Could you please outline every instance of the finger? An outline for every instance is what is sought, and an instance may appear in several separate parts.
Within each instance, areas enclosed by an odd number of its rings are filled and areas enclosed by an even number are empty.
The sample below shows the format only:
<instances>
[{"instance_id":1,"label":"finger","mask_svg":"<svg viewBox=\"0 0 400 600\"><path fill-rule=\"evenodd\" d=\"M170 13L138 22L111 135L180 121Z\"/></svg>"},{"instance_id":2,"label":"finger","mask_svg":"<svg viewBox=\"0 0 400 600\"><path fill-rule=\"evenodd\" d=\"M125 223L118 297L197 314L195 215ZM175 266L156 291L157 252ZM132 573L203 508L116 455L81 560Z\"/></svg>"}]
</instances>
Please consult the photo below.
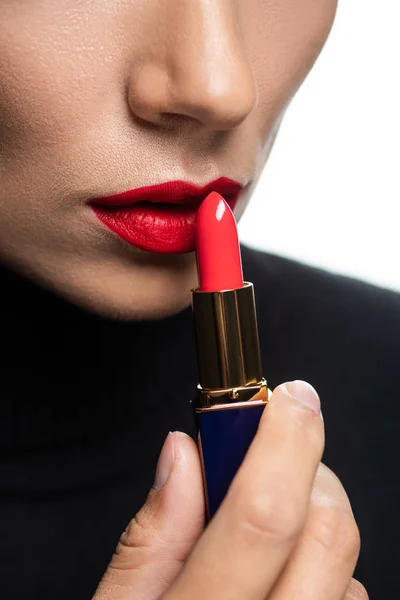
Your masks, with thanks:
<instances>
[{"instance_id":1,"label":"finger","mask_svg":"<svg viewBox=\"0 0 400 600\"><path fill-rule=\"evenodd\" d=\"M307 521L297 544L281 576L268 600L291 600L295 598L307 598L307 600L343 600L348 589L358 558L360 546L359 533L348 498L338 478L322 464L316 475Z\"/></svg>"},{"instance_id":2,"label":"finger","mask_svg":"<svg viewBox=\"0 0 400 600\"><path fill-rule=\"evenodd\" d=\"M352 579L350 585L344 598L344 600L369 600L369 596L366 589L358 580Z\"/></svg>"},{"instance_id":3,"label":"finger","mask_svg":"<svg viewBox=\"0 0 400 600\"><path fill-rule=\"evenodd\" d=\"M200 462L196 445L190 437L180 432L169 433L164 445L159 459L154 486L149 494L145 504L123 533L114 555L93 599L94 600L131 600L136 597L145 600L159 599L182 568L182 564L201 533L204 525L204 500Z\"/></svg>"},{"instance_id":4,"label":"finger","mask_svg":"<svg viewBox=\"0 0 400 600\"><path fill-rule=\"evenodd\" d=\"M323 422L319 415L319 399L314 389L304 382L293 382L276 388L262 417L257 434L223 502L190 556L184 568L165 597L169 600L216 598L223 600L234 598L263 599L274 583L285 563L305 522L313 482L323 449Z\"/></svg>"}]
</instances>

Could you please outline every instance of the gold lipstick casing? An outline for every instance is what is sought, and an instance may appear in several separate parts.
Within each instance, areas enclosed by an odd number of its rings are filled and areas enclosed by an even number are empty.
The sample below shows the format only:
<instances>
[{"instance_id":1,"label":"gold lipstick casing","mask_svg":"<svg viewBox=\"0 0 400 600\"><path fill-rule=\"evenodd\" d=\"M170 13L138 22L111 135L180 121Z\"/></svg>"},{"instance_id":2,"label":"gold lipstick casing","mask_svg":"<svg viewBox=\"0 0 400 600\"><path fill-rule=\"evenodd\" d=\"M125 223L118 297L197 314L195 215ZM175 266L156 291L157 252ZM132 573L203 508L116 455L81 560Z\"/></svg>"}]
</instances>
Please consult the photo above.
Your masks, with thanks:
<instances>
[{"instance_id":1,"label":"gold lipstick casing","mask_svg":"<svg viewBox=\"0 0 400 600\"><path fill-rule=\"evenodd\" d=\"M199 381L196 411L208 410L217 405L247 402L253 399L267 399L267 382L262 376L262 371L253 284L246 282L242 288L216 292L203 292L197 289L192 291L192 306L195 328L199 374Z\"/></svg>"},{"instance_id":2,"label":"gold lipstick casing","mask_svg":"<svg viewBox=\"0 0 400 600\"><path fill-rule=\"evenodd\" d=\"M270 393L262 373L253 285L245 282L242 288L215 292L203 292L197 289L192 291L192 307L195 327L199 375L199 381L194 407L198 433L198 442L201 458L208 520L213 516L224 498L231 482L241 464L255 434L263 411L268 401Z\"/></svg>"}]
</instances>

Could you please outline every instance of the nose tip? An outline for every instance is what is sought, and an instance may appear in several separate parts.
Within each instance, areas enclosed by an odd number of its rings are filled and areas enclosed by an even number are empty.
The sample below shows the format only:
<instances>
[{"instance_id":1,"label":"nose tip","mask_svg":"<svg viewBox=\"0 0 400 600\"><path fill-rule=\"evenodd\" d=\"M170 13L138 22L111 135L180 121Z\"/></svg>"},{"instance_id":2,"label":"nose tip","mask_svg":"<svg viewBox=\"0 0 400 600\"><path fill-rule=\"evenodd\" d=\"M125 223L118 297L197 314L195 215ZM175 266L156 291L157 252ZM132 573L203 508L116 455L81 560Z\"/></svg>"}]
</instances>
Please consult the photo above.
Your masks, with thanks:
<instances>
[{"instance_id":1,"label":"nose tip","mask_svg":"<svg viewBox=\"0 0 400 600\"><path fill-rule=\"evenodd\" d=\"M172 98L173 112L190 117L198 121L209 128L220 131L232 129L240 125L253 110L256 103L256 92L254 82L246 68L241 68L237 65L236 69L227 70L211 69L203 73L203 77L188 77L186 81L176 88Z\"/></svg>"}]
</instances>

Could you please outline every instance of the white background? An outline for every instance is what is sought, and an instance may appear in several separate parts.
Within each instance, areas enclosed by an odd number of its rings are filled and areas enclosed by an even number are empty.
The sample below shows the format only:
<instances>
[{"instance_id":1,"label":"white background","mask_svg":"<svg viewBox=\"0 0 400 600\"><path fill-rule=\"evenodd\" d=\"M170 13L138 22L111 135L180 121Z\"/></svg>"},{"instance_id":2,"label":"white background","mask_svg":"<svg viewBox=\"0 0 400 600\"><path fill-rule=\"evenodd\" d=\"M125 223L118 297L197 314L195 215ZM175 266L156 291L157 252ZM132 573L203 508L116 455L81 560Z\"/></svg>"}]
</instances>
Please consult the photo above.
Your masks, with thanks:
<instances>
[{"instance_id":1,"label":"white background","mask_svg":"<svg viewBox=\"0 0 400 600\"><path fill-rule=\"evenodd\" d=\"M289 108L267 165L239 227L241 241L251 246L400 291L400 178L399 174L400 112L400 0L341 0L333 30L319 59Z\"/></svg>"}]
</instances>

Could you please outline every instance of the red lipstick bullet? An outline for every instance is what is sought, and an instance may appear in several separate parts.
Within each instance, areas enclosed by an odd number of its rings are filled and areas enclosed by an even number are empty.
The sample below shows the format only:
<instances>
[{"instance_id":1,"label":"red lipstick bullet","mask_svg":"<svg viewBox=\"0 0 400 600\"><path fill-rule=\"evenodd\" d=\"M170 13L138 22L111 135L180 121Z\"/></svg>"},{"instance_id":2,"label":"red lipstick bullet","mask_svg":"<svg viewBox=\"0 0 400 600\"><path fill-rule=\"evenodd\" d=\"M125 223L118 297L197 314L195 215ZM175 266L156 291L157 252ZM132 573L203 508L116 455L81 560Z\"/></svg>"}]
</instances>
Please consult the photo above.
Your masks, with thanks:
<instances>
[{"instance_id":1,"label":"red lipstick bullet","mask_svg":"<svg viewBox=\"0 0 400 600\"><path fill-rule=\"evenodd\" d=\"M235 219L231 209L222 196L216 192L211 192L202 203L198 211L196 221L196 245L199 281L199 286L202 292L213 292L239 288L243 287L242 267L238 236Z\"/></svg>"}]
</instances>

